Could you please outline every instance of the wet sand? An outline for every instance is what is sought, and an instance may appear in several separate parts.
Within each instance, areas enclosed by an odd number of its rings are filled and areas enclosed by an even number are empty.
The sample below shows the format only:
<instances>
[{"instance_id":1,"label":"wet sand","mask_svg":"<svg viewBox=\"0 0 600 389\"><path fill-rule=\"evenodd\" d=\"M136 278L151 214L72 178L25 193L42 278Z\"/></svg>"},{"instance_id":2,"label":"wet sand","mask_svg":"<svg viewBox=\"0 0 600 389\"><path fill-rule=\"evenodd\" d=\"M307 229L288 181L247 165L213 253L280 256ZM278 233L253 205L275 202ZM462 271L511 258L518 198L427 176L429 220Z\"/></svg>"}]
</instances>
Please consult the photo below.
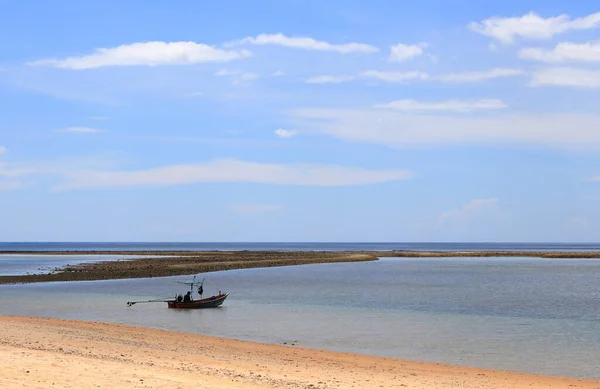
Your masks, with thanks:
<instances>
[{"instance_id":1,"label":"wet sand","mask_svg":"<svg viewBox=\"0 0 600 389\"><path fill-rule=\"evenodd\" d=\"M0 316L0 387L4 389L29 388L241 388L321 388L411 388L415 389L450 388L534 388L600 389L600 381L564 378L407 361L346 353L305 349L295 346L272 345L167 331L111 324L51 319Z\"/></svg>"},{"instance_id":2,"label":"wet sand","mask_svg":"<svg viewBox=\"0 0 600 389\"><path fill-rule=\"evenodd\" d=\"M149 256L145 258L73 265L69 265L54 273L16 276L0 276L0 284L63 281L74 281L160 277L193 274L225 270L323 263L369 261L376 260L380 257L407 257L414 258L437 257L529 257L552 258L600 258L600 252L545 252L509 251L433 252L398 251L364 252L302 251L298 252L284 251L206 251L202 252L188 251L56 251L50 252L18 251L0 251L0 254L59 255L98 255L103 254Z\"/></svg>"}]
</instances>

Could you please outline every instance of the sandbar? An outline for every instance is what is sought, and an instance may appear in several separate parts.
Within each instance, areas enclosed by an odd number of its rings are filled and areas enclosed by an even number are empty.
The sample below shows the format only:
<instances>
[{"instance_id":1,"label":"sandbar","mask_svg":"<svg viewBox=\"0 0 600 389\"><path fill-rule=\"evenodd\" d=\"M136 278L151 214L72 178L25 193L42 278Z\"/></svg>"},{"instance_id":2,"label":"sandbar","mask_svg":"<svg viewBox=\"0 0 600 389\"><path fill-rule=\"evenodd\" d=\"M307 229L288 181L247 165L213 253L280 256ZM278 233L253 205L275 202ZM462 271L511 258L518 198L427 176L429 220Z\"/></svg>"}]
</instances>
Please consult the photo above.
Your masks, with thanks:
<instances>
[{"instance_id":1,"label":"sandbar","mask_svg":"<svg viewBox=\"0 0 600 389\"><path fill-rule=\"evenodd\" d=\"M70 265L45 274L0 276L0 284L66 281L78 281L161 277L193 274L236 269L299 265L322 263L375 261L382 257L426 258L445 257L537 257L550 259L555 258L600 258L600 252L594 251L572 252L505 251L386 251L372 252L340 251L243 251L54 251L50 252L30 251L0 251L0 254L61 255L101 255L101 254L142 256L142 258Z\"/></svg>"}]
</instances>

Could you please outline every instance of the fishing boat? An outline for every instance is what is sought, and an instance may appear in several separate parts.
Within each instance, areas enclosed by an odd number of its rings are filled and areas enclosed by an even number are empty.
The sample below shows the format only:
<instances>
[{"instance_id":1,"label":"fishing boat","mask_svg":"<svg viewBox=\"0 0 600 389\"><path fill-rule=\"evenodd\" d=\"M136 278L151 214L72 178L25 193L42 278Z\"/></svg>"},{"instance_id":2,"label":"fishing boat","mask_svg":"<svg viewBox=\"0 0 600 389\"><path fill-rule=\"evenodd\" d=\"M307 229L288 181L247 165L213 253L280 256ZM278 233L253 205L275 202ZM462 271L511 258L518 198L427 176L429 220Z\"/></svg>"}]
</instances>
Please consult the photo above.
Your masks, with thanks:
<instances>
[{"instance_id":1,"label":"fishing boat","mask_svg":"<svg viewBox=\"0 0 600 389\"><path fill-rule=\"evenodd\" d=\"M191 309L214 308L221 306L229 294L221 291L217 294L207 298L202 298L204 291L203 285L205 280L200 281L196 281L196 277L195 275L192 281L177 281L178 283L188 285L190 286L190 290L184 295L179 294L172 298L166 298L141 301L133 301L127 302L128 307L138 303L161 302L167 302L168 308L179 309ZM201 297L198 299L194 299L193 294L195 286L197 289L197 294Z\"/></svg>"},{"instance_id":2,"label":"fishing boat","mask_svg":"<svg viewBox=\"0 0 600 389\"><path fill-rule=\"evenodd\" d=\"M222 293L206 298L184 302L184 301L179 302L176 300L171 301L167 301L168 305L168 308L185 309L213 308L222 305L224 301L228 295L228 293Z\"/></svg>"}]
</instances>

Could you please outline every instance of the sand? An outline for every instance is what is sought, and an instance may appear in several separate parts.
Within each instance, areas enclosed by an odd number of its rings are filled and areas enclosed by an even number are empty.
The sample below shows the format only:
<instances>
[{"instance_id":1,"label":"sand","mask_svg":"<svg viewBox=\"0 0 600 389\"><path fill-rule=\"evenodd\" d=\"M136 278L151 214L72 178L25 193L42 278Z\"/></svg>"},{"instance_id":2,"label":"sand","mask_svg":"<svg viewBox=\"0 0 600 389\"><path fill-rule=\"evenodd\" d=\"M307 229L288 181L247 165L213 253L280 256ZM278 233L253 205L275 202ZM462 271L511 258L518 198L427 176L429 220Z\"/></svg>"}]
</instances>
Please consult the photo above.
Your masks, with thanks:
<instances>
[{"instance_id":1,"label":"sand","mask_svg":"<svg viewBox=\"0 0 600 389\"><path fill-rule=\"evenodd\" d=\"M305 349L292 345L271 345L153 329L101 323L51 319L0 316L0 389L33 388L253 388L411 388L415 389L452 388L571 388L589 388L600 389L600 380L583 380L406 361L345 353Z\"/></svg>"}]
</instances>

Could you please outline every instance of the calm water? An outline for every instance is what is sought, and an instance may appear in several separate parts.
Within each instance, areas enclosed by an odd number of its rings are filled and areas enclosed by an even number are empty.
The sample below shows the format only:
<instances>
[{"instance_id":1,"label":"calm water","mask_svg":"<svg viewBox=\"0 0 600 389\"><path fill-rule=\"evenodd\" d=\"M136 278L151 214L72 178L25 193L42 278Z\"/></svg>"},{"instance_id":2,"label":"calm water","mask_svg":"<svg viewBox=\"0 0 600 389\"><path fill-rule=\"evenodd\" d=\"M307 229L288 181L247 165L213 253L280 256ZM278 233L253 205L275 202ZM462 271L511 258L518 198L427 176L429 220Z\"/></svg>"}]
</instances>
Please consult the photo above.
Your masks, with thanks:
<instances>
[{"instance_id":1,"label":"calm water","mask_svg":"<svg viewBox=\"0 0 600 389\"><path fill-rule=\"evenodd\" d=\"M231 242L223 243L213 242L98 242L0 242L0 251L15 251L90 250L116 251L135 250L152 250L156 251L179 250L268 250L309 251L384 251L401 250L424 251L459 251L470 250L493 251L505 251L509 250L520 251L600 251L600 243L417 243L390 242L366 243L306 242L302 243L286 242L273 243Z\"/></svg>"},{"instance_id":2,"label":"calm water","mask_svg":"<svg viewBox=\"0 0 600 389\"><path fill-rule=\"evenodd\" d=\"M212 294L221 289L231 293L221 309L190 311L168 310L165 303L138 304L127 308L126 301L172 296L183 290L176 280L188 280L188 277L15 285L0 285L0 313L10 315L25 315L113 322L272 343L297 341L299 346L395 357L400 358L547 374L600 378L597 363L600 358L600 260L513 258L420 259L391 258L373 262L325 264L275 268L226 271L206 274L205 293Z\"/></svg>"}]
</instances>

